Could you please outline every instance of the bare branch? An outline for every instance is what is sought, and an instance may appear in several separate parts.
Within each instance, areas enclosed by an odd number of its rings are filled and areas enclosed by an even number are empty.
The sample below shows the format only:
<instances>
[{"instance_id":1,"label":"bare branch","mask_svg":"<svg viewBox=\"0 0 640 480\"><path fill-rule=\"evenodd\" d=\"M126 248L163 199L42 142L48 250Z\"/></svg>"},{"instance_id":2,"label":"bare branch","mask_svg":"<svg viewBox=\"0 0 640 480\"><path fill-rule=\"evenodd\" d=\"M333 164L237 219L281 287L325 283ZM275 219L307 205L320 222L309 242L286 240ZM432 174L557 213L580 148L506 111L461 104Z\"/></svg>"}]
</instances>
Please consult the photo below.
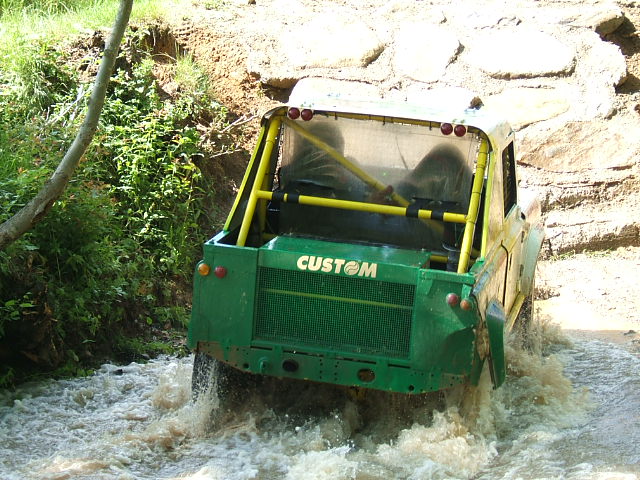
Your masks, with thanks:
<instances>
[{"instance_id":1,"label":"bare branch","mask_svg":"<svg viewBox=\"0 0 640 480\"><path fill-rule=\"evenodd\" d=\"M133 0L121 0L118 13L109 39L107 43L89 101L86 116L73 142L60 163L51 177L43 186L36 196L12 217L0 225L0 249L4 249L30 229L43 218L55 202L64 191L72 175L91 142L95 134L106 94L106 89L114 67L118 52L131 12Z\"/></svg>"},{"instance_id":2,"label":"bare branch","mask_svg":"<svg viewBox=\"0 0 640 480\"><path fill-rule=\"evenodd\" d=\"M234 128L247 123L251 121L256 118L256 115L253 115L248 118L244 115L240 117L237 120L223 128L219 133L224 133Z\"/></svg>"}]
</instances>

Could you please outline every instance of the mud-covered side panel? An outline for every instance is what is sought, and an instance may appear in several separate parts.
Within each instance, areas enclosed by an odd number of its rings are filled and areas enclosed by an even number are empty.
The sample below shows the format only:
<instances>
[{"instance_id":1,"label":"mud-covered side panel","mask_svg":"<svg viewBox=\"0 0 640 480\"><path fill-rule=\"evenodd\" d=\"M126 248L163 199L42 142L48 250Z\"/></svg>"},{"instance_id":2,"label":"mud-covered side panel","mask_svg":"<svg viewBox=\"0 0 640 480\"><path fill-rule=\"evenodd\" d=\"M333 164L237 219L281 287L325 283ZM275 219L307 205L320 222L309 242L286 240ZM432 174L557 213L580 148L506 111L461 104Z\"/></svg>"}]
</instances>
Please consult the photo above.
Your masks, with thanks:
<instances>
[{"instance_id":1,"label":"mud-covered side panel","mask_svg":"<svg viewBox=\"0 0 640 480\"><path fill-rule=\"evenodd\" d=\"M194 297L191 322L189 327L188 346L194 349L199 341L218 341L222 346L235 345L248 345L251 341L255 296L255 285L258 249L225 246L209 242L204 247L204 261L210 268L210 274L203 276L196 271L194 286ZM216 268L223 268L224 274L216 275Z\"/></svg>"},{"instance_id":2,"label":"mud-covered side panel","mask_svg":"<svg viewBox=\"0 0 640 480\"><path fill-rule=\"evenodd\" d=\"M502 307L497 301L490 302L486 312L486 322L489 341L489 364L491 376L494 388L498 388L504 382L506 374L504 351L504 331L506 320L506 316Z\"/></svg>"},{"instance_id":3,"label":"mud-covered side panel","mask_svg":"<svg viewBox=\"0 0 640 480\"><path fill-rule=\"evenodd\" d=\"M465 281L471 283L473 278L453 273L430 270L423 270L418 281L412 337L412 361L415 366L426 368L436 368L449 374L466 376L470 374L475 347L475 335L474 330L479 320L474 310L466 311L460 307L460 300L467 297L469 286ZM447 298L449 294L457 296L458 302L454 305L447 304Z\"/></svg>"}]
</instances>

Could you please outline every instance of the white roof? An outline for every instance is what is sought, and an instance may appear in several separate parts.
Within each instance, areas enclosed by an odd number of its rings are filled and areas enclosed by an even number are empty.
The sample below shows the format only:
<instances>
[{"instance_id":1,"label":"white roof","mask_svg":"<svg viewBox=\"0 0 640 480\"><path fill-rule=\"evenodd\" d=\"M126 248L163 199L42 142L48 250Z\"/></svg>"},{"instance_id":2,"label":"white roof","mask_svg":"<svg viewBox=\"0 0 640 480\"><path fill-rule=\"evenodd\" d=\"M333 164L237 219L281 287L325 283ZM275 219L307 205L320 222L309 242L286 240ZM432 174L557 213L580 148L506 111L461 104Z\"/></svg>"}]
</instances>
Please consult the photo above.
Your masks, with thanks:
<instances>
[{"instance_id":1,"label":"white roof","mask_svg":"<svg viewBox=\"0 0 640 480\"><path fill-rule=\"evenodd\" d=\"M359 82L319 82L315 79L302 79L296 86L290 96L287 106L316 110L428 121L457 124L475 127L484 132L494 144L503 148L513 131L508 122L483 106L476 107L470 106L471 102L479 103L477 97L461 94L462 89L444 89L428 91L422 96L415 96L409 100L377 98L373 95L362 96L360 92L372 93L372 89L353 87ZM345 89L340 88L339 83L350 84ZM338 94L336 88L340 89Z\"/></svg>"}]
</instances>

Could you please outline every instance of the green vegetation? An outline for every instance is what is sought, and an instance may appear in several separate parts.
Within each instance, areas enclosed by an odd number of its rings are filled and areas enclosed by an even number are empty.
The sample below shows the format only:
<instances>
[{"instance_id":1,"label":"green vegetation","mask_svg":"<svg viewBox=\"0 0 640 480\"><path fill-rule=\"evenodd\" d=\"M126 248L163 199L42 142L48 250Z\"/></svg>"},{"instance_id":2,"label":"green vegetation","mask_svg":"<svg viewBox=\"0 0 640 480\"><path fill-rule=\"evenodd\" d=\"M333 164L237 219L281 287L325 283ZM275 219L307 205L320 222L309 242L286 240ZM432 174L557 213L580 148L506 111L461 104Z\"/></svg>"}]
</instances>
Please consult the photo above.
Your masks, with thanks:
<instances>
[{"instance_id":1,"label":"green vegetation","mask_svg":"<svg viewBox=\"0 0 640 480\"><path fill-rule=\"evenodd\" d=\"M204 3L205 8L210 9L208 10L213 10L221 8L225 3L224 0L205 0Z\"/></svg>"},{"instance_id":2,"label":"green vegetation","mask_svg":"<svg viewBox=\"0 0 640 480\"><path fill-rule=\"evenodd\" d=\"M10 45L6 44L7 40L16 39L26 41L37 37L44 38L54 42L67 37L71 34L81 33L94 29L111 26L119 3L119 0L0 0L0 17L3 27L0 31L0 39L4 40L1 47L3 52L11 51ZM156 19L163 17L166 3L177 3L181 0L169 2L158 0L135 0L131 17L132 21L144 19Z\"/></svg>"},{"instance_id":3,"label":"green vegetation","mask_svg":"<svg viewBox=\"0 0 640 480\"><path fill-rule=\"evenodd\" d=\"M161 96L153 74L155 61L147 47L150 33L140 28L128 37L111 82L96 137L67 190L41 223L0 255L0 387L24 378L25 372L48 371L63 375L86 373L93 362L118 354L130 357L169 352L177 342L161 331L169 327L184 328L187 319L192 271L207 230L215 228L215 188L198 167L211 156L195 126L226 126L227 111L210 97L207 78L188 55L174 60L174 81L179 84L178 94ZM86 70L98 60L89 42L76 40L71 48L55 35L30 41L29 48L1 48L0 65L0 222L6 220L35 194L56 167L73 138L84 113L92 79ZM117 1L79 0L75 2L0 0L4 38L18 16L32 11L31 21L92 17L99 22L101 14L88 14L99 7L113 15Z\"/></svg>"}]
</instances>

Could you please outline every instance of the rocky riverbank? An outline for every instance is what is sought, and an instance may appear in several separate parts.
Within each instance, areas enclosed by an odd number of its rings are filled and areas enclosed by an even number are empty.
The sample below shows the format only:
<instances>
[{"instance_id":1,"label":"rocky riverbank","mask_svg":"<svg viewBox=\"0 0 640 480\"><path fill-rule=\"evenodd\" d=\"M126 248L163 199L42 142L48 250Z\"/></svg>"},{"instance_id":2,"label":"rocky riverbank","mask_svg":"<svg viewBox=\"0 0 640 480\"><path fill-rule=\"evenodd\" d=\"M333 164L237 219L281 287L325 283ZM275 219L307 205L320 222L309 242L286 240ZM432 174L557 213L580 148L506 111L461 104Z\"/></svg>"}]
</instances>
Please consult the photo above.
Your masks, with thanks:
<instances>
[{"instance_id":1,"label":"rocky riverbank","mask_svg":"<svg viewBox=\"0 0 640 480\"><path fill-rule=\"evenodd\" d=\"M443 91L455 91L463 102L478 95L488 108L499 110L508 118L518 133L518 159L522 165L522 186L536 190L543 202L547 231L545 255L640 245L640 144L640 92L640 41L634 25L640 22L639 2L522 1L506 3L485 0L456 2L410 0L351 2L340 0L330 2L270 0L226 0L216 8L206 7L211 2L195 1L175 14L169 32L179 45L205 66L217 86L219 100L247 119L288 96L291 87L302 77L320 77L342 94L355 91L385 98L416 99L438 99Z\"/></svg>"}]
</instances>

